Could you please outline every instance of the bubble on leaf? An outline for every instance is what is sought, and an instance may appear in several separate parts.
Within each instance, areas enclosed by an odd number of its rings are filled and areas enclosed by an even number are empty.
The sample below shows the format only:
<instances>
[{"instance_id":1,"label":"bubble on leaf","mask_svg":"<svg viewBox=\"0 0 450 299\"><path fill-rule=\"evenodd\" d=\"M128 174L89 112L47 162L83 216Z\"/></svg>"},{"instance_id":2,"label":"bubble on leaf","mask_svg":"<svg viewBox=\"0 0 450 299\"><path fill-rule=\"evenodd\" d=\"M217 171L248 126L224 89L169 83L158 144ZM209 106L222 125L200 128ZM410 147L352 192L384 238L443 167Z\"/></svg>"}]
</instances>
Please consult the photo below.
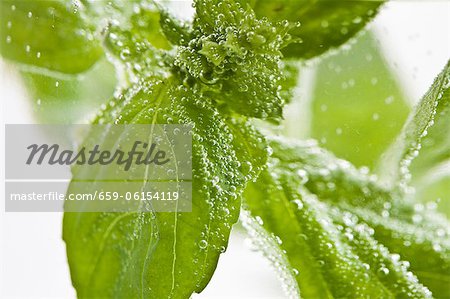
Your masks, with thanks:
<instances>
[{"instance_id":1,"label":"bubble on leaf","mask_svg":"<svg viewBox=\"0 0 450 299\"><path fill-rule=\"evenodd\" d=\"M201 240L198 244L200 248L200 249L204 249L208 246L208 242L205 240Z\"/></svg>"}]
</instances>

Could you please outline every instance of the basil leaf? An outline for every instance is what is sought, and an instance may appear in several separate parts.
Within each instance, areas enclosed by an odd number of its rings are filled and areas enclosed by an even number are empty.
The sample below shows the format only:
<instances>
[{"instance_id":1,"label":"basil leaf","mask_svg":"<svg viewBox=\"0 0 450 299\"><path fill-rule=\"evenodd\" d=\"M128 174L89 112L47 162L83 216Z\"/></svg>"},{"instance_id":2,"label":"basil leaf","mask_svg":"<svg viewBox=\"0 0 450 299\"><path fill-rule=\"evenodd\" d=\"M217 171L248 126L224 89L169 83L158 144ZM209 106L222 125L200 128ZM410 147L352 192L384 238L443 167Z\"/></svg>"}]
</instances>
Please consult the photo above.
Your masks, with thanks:
<instances>
[{"instance_id":1,"label":"basil leaf","mask_svg":"<svg viewBox=\"0 0 450 299\"><path fill-rule=\"evenodd\" d=\"M414 159L419 155L422 144L424 142L426 157L420 160L417 164L417 172L420 168L425 169L434 166L448 157L448 124L450 77L450 63L448 63L442 72L438 75L433 84L411 114L395 144L391 151L386 153L382 168L384 177L391 182L397 180L401 180L403 187L411 178L410 166ZM429 148L433 143L433 149ZM429 130L431 134L428 137ZM437 124L435 128L432 127Z\"/></svg>"},{"instance_id":2,"label":"basil leaf","mask_svg":"<svg viewBox=\"0 0 450 299\"><path fill-rule=\"evenodd\" d=\"M201 86L204 92L212 94L220 105L225 105L238 114L276 121L282 117L283 96L280 92L283 85L287 84L282 72L281 54L280 50L289 39L287 32L290 27L287 23L273 24L265 20L257 18L251 9L244 10L236 1L230 0L222 1L208 0L206 1L195 1L196 14L193 27L196 36L187 45L179 47L174 61L178 74L186 84L197 85Z\"/></svg>"},{"instance_id":3,"label":"basil leaf","mask_svg":"<svg viewBox=\"0 0 450 299\"><path fill-rule=\"evenodd\" d=\"M154 48L169 49L170 45L160 29L160 25L161 17L158 5L154 1L142 0L112 0L107 2L84 0L80 0L85 8L85 12L84 16L85 22L96 28L99 32L109 31L113 28L120 28L120 31L130 34L129 38L133 38L139 42L144 40L151 43Z\"/></svg>"},{"instance_id":4,"label":"basil leaf","mask_svg":"<svg viewBox=\"0 0 450 299\"><path fill-rule=\"evenodd\" d=\"M447 82L447 86L438 101L434 117L433 122L427 130L426 135L422 139L419 154L412 162L410 169L414 179L426 178L428 174L428 170L435 172L439 166L449 162L450 160L450 89Z\"/></svg>"},{"instance_id":5,"label":"basil leaf","mask_svg":"<svg viewBox=\"0 0 450 299\"><path fill-rule=\"evenodd\" d=\"M292 29L289 33L295 38L301 39L299 43L293 43L287 46L283 51L284 57L290 57L308 59L322 54L328 50L335 48L345 43L366 25L376 14L383 1L353 1L299 0L239 0L243 3L249 3L259 17L266 17L273 21L278 21L287 20L293 22L300 22L302 26Z\"/></svg>"},{"instance_id":6,"label":"basil leaf","mask_svg":"<svg viewBox=\"0 0 450 299\"><path fill-rule=\"evenodd\" d=\"M162 9L160 15L161 13L160 24L162 31L168 40L174 45L186 45L190 41L192 32L191 33L192 28L190 28L189 24L183 22L179 20L174 17L166 10Z\"/></svg>"},{"instance_id":7,"label":"basil leaf","mask_svg":"<svg viewBox=\"0 0 450 299\"><path fill-rule=\"evenodd\" d=\"M151 1L141 1L135 0L127 1L119 0L109 1L107 5L100 1L85 1L86 10L85 19L93 26L97 27L97 31L103 32L104 43L103 44L110 60L116 65L116 69L119 75L121 87L126 87L131 84L135 84L142 78L159 75L164 76L168 74L171 66L173 65L173 59L167 52L172 46L162 30L162 26L165 17L164 12L159 12L156 4Z\"/></svg>"},{"instance_id":8,"label":"basil leaf","mask_svg":"<svg viewBox=\"0 0 450 299\"><path fill-rule=\"evenodd\" d=\"M3 57L26 65L48 69L54 71L71 74L79 73L87 70L102 56L103 52L98 41L94 39L92 30L81 19L80 14L72 4L62 1L51 0L35 1L3 0L0 4L1 11L0 32L0 52Z\"/></svg>"},{"instance_id":9,"label":"basil leaf","mask_svg":"<svg viewBox=\"0 0 450 299\"><path fill-rule=\"evenodd\" d=\"M217 109L212 105L213 101L196 90L183 87L175 78L160 80L150 78L127 90L120 99L116 99L98 116L97 123L139 124L172 123L193 124L193 166L192 213L142 213L138 211L129 213L64 213L64 235L73 283L80 297L167 298L187 298L194 292L201 292L212 276L220 254L226 250L229 234L232 226L237 220L240 209L240 195L248 181L255 178L266 161L267 152L263 138L248 125L244 119L232 120L221 116ZM68 191L76 192L73 186ZM96 178L101 181L101 174Z\"/></svg>"},{"instance_id":10,"label":"basil leaf","mask_svg":"<svg viewBox=\"0 0 450 299\"><path fill-rule=\"evenodd\" d=\"M286 253L290 268L297 281L302 297L307 298L381 297L386 298L404 297L413 298L431 298L429 291L417 282L415 277L408 275L406 267L397 263L386 248L373 239L371 229L363 224L356 226L343 226L338 216L333 216L328 207L322 204L314 197L305 192L298 192L298 184L290 185L287 176L274 173L281 176L278 180L271 178L261 179L246 195L247 202L253 215L262 219L263 226L269 234L274 234L278 237L280 246ZM340 211L334 211L341 217Z\"/></svg>"},{"instance_id":11,"label":"basil leaf","mask_svg":"<svg viewBox=\"0 0 450 299\"><path fill-rule=\"evenodd\" d=\"M311 131L310 136L320 141L321 146L331 151L338 156L349 161L357 166L366 166L374 170L381 156L400 132L409 112L409 108L405 101L402 91L388 66L372 35L369 32L358 38L351 48L321 60L317 67L315 85L313 89Z\"/></svg>"},{"instance_id":12,"label":"basil leaf","mask_svg":"<svg viewBox=\"0 0 450 299\"><path fill-rule=\"evenodd\" d=\"M449 216L450 209L448 205L450 201L450 195L448 191L450 179L450 120L450 88L447 88L443 94L436 108L436 112L433 120L434 124L427 129L427 135L422 138L419 154L412 162L410 166L410 170L412 177L411 185L416 189L416 195L417 200L425 203L435 202L438 209Z\"/></svg>"},{"instance_id":13,"label":"basil leaf","mask_svg":"<svg viewBox=\"0 0 450 299\"><path fill-rule=\"evenodd\" d=\"M26 72L21 73L24 83L28 90L34 113L40 123L51 124L62 124L85 123L92 120L98 107L105 103L108 98L112 97L116 84L115 72L113 66L104 59L101 59L95 66L80 76L73 77L73 76L61 78L34 73Z\"/></svg>"},{"instance_id":14,"label":"basil leaf","mask_svg":"<svg viewBox=\"0 0 450 299\"><path fill-rule=\"evenodd\" d=\"M436 209L447 216L447 218L450 218L450 194L448 191L448 187L450 184L450 174L438 174L438 178L432 178L431 182L427 181L425 186L416 186L416 192L415 196L416 201L422 203L426 205L436 206Z\"/></svg>"},{"instance_id":15,"label":"basil leaf","mask_svg":"<svg viewBox=\"0 0 450 299\"><path fill-rule=\"evenodd\" d=\"M422 205L415 204L396 191L387 190L379 184L375 176L359 171L346 161L337 159L311 142L288 142L276 138L270 142L274 154L269 161L270 169L260 177L259 182L249 185L244 195L249 209L253 217L260 217L267 233L276 235L280 240L280 248L285 251L291 272L300 274L295 276L301 293L305 298L330 297L399 297L418 298L431 297L430 293L420 282L430 289L437 298L447 298L450 266L450 225L444 217ZM309 281L319 277L320 283ZM366 270L360 270L361 263Z\"/></svg>"}]
</instances>

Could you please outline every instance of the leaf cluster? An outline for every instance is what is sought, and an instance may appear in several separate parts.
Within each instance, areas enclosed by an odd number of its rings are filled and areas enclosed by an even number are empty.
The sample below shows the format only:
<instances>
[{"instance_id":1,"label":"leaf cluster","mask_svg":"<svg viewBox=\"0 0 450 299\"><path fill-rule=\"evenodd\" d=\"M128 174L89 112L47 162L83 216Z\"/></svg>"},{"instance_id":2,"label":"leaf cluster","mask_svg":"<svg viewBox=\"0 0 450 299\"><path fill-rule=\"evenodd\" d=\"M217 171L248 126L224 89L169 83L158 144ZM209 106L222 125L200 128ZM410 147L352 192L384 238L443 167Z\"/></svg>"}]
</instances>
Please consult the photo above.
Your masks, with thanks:
<instances>
[{"instance_id":1,"label":"leaf cluster","mask_svg":"<svg viewBox=\"0 0 450 299\"><path fill-rule=\"evenodd\" d=\"M65 213L63 235L66 244L72 280L79 298L186 298L203 290L211 279L221 253L225 252L231 229L242 213L245 227L268 258L283 271L282 277L290 296L309 298L443 298L450 296L450 242L449 223L442 215L412 200L409 191L410 176L419 179L426 171L448 159L448 126L450 66L446 66L410 117L392 151L387 154L385 172L380 178L341 159L310 141L292 141L262 133L254 124L254 118L276 123L282 119L284 105L291 100L299 69L292 62L316 57L347 42L373 18L381 5L382 1L194 0L195 15L192 21L183 21L173 16L163 5L147 1L82 1L75 7L63 1L26 1L6 0L1 2L1 55L33 71L61 74L81 74L89 69L104 56L115 66L119 81L115 95L97 115L93 123L120 124L190 124L193 128L193 207L191 213L148 213L137 210L129 213ZM102 180L102 173L96 173L97 180ZM420 147L427 155L419 156ZM68 189L77 192L73 183Z\"/></svg>"}]
</instances>

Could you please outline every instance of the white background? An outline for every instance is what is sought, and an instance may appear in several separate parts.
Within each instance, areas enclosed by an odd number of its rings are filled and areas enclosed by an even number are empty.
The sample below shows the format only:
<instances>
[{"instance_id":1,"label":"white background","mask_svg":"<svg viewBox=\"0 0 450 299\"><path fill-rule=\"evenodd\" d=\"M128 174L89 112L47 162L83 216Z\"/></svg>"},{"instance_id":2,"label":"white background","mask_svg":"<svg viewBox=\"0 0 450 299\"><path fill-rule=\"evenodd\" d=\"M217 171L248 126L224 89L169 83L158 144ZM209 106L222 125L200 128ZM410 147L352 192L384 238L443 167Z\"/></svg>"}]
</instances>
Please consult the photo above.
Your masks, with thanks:
<instances>
[{"instance_id":1,"label":"white background","mask_svg":"<svg viewBox=\"0 0 450 299\"><path fill-rule=\"evenodd\" d=\"M2 256L1 266L3 276L1 298L75 298L75 292L71 285L65 253L65 247L61 237L62 217L61 213L6 213L2 211L0 237ZM419 99L445 64L450 55L450 3L445 1L439 2L392 2L388 4L370 27L382 42L386 58L410 99ZM251 251L244 236L239 233L233 233L228 251L221 257L216 273L211 282L202 294L193 297L197 298L284 298L281 286L269 265L259 253ZM0 95L2 123L34 123L33 117L20 81L13 68L0 60ZM1 126L0 137L2 144L0 155L4 160L4 126ZM1 167L1 179L4 180L4 168ZM2 200L4 192L2 183L0 190Z\"/></svg>"}]
</instances>

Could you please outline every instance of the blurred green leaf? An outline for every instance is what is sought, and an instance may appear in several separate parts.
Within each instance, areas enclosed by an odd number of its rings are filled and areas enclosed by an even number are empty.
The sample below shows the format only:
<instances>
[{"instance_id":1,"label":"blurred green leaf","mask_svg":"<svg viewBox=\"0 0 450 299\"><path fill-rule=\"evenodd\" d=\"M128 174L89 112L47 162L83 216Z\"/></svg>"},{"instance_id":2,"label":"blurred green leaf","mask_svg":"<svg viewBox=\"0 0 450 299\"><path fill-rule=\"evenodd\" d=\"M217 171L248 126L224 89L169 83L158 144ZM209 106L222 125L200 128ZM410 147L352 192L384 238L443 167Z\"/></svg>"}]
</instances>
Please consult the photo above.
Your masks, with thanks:
<instances>
[{"instance_id":1,"label":"blurred green leaf","mask_svg":"<svg viewBox=\"0 0 450 299\"><path fill-rule=\"evenodd\" d=\"M432 206L437 205L437 209L441 212L445 214L450 219L450 191L449 193L450 185L450 176L448 173L446 176L442 175L428 183L421 186L416 186L416 194L415 196L417 201Z\"/></svg>"},{"instance_id":2,"label":"blurred green leaf","mask_svg":"<svg viewBox=\"0 0 450 299\"><path fill-rule=\"evenodd\" d=\"M93 68L79 76L75 77L64 77L58 78L36 73L22 72L22 77L32 102L32 106L39 123L50 124L62 124L85 123L91 120L100 106L106 103L107 99L111 98L115 89L116 85L115 71L113 66L105 60L100 60Z\"/></svg>"},{"instance_id":3,"label":"blurred green leaf","mask_svg":"<svg viewBox=\"0 0 450 299\"><path fill-rule=\"evenodd\" d=\"M319 140L322 146L334 152L337 156L348 160L357 166L366 166L373 168L381 155L394 140L401 128L408 114L409 110L397 82L388 67L385 63L379 49L370 34L365 34L348 50L342 51L336 55L322 60L318 66L312 102L312 120L311 137Z\"/></svg>"},{"instance_id":4,"label":"blurred green leaf","mask_svg":"<svg viewBox=\"0 0 450 299\"><path fill-rule=\"evenodd\" d=\"M69 74L75 74L88 70L103 54L99 41L95 40L90 28L83 22L77 9L70 1L46 0L33 1L29 0L1 0L0 5L0 52L3 57L19 63Z\"/></svg>"},{"instance_id":5,"label":"blurred green leaf","mask_svg":"<svg viewBox=\"0 0 450 299\"><path fill-rule=\"evenodd\" d=\"M280 21L287 20L293 22L300 22L301 26L290 31L291 35L295 38L299 38L301 42L291 44L283 50L283 54L287 57L291 57L307 59L317 56L346 42L351 38L369 22L376 14L383 1L366 1L350 0L351 1L328 0L239 0L243 3L249 3L259 17L267 17L272 21Z\"/></svg>"}]
</instances>

